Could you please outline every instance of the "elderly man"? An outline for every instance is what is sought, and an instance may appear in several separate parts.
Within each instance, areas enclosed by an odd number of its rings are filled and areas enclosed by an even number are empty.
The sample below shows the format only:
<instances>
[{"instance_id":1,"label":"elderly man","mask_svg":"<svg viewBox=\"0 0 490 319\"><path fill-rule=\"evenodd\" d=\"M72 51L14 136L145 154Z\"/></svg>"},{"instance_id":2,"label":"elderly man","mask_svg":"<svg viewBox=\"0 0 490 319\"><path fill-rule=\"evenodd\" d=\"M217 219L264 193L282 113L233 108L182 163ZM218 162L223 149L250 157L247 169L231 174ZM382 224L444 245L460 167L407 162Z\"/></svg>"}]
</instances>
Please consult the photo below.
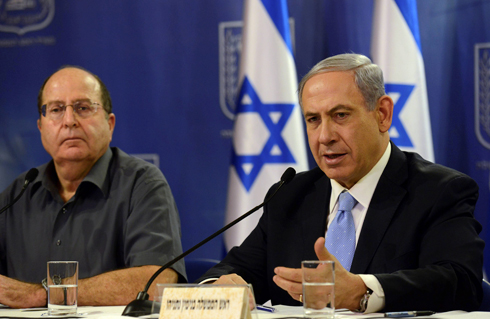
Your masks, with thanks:
<instances>
[{"instance_id":1,"label":"elderly man","mask_svg":"<svg viewBox=\"0 0 490 319\"><path fill-rule=\"evenodd\" d=\"M175 202L166 179L156 167L142 160L130 156L119 149L109 147L115 124L109 92L103 82L95 75L79 67L64 67L45 80L38 97L39 120L38 125L43 145L53 160L39 167L39 176L33 181L20 201L0 216L0 303L13 307L33 307L46 305L46 291L41 282L46 276L46 262L52 260L79 260L79 305L121 305L129 303L143 287L154 272L163 264L182 252L180 237L180 222ZM155 282L174 283L185 278L184 264L180 262L163 272ZM4 206L11 202L24 184L24 173L10 185L0 196L0 204Z\"/></svg>"},{"instance_id":2,"label":"elderly man","mask_svg":"<svg viewBox=\"0 0 490 319\"><path fill-rule=\"evenodd\" d=\"M403 152L390 141L388 131L392 122L394 104L391 98L385 94L382 71L365 56L353 54L345 54L328 58L318 63L300 82L299 92L310 148L319 167L298 175L267 204L258 225L240 247L233 248L224 260L200 279L219 278L215 283L252 283L257 301L261 303L271 299L274 304L299 305L302 295L300 261L315 259L336 261L335 307L364 312L415 310L447 311L455 309L476 310L482 299L483 242L479 237L481 226L472 216L478 193L478 186L471 178L454 170L426 161L415 153ZM340 230L348 234L343 242L335 233Z\"/></svg>"}]
</instances>

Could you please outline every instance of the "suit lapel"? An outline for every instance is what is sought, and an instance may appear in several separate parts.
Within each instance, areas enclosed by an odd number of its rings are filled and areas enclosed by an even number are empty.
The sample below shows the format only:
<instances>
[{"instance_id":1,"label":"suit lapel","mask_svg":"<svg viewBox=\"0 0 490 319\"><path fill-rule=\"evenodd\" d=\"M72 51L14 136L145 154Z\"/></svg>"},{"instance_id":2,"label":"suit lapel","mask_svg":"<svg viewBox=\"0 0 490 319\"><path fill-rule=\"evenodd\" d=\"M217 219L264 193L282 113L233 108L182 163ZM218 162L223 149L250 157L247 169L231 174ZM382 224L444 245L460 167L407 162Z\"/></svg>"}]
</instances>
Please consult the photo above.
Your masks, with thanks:
<instances>
[{"instance_id":1,"label":"suit lapel","mask_svg":"<svg viewBox=\"0 0 490 319\"><path fill-rule=\"evenodd\" d=\"M326 220L328 213L329 199L330 201L331 186L328 178L320 171L323 176L315 182L311 192L305 195L305 203L301 213L304 218L301 219L302 223L303 242L301 246L305 248L303 251L303 260L316 260L318 259L314 251L314 244L319 237L324 237L326 228Z\"/></svg>"},{"instance_id":2,"label":"suit lapel","mask_svg":"<svg viewBox=\"0 0 490 319\"><path fill-rule=\"evenodd\" d=\"M368 209L363 225L351 267L351 272L356 273L366 273L369 266L400 203L406 194L406 190L401 186L405 181L407 177L407 168L405 155L392 143L392 151L387 165L377 185Z\"/></svg>"}]
</instances>

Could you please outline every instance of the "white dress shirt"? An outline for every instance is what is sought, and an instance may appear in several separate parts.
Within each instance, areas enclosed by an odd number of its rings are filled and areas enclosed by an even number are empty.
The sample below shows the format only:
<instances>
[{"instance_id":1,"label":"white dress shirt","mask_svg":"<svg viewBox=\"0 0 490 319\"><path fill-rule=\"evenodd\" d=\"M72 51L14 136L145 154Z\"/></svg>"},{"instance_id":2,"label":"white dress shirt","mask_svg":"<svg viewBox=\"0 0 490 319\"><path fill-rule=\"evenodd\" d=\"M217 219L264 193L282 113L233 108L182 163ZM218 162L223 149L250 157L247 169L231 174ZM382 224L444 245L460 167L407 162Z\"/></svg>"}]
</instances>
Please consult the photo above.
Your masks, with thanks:
<instances>
[{"instance_id":1,"label":"white dress shirt","mask_svg":"<svg viewBox=\"0 0 490 319\"><path fill-rule=\"evenodd\" d=\"M345 190L349 192L358 202L352 210L352 213L356 231L356 247L368 208L378 182L388 162L391 152L391 145L389 142L386 150L380 159L367 175L366 175L348 190L332 179L330 180L332 188L330 199L330 212L327 221L329 227L336 215L338 208L338 198L341 192ZM385 302L385 298L383 289L377 279L374 275L359 275L367 287L373 291L368 303L366 313L376 312L384 308Z\"/></svg>"}]
</instances>

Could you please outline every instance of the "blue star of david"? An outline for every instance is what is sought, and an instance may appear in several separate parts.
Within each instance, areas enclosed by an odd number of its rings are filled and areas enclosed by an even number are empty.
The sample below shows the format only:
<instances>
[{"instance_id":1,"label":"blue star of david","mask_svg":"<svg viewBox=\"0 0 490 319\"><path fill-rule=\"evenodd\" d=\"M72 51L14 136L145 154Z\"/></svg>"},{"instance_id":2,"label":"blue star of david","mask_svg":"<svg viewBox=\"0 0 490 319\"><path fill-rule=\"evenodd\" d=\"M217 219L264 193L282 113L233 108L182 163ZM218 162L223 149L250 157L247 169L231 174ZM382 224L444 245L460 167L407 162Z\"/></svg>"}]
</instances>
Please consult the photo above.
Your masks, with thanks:
<instances>
[{"instance_id":1,"label":"blue star of david","mask_svg":"<svg viewBox=\"0 0 490 319\"><path fill-rule=\"evenodd\" d=\"M236 114L254 112L258 114L271 134L270 135L259 155L237 155L235 149L233 149L232 162L242 183L249 192L260 171L265 164L272 163L296 163L281 134L296 104L263 103L253 87L246 76L245 76L238 99ZM275 124L270 117L271 112L280 112L281 116ZM251 104L243 104L242 101L245 95L249 96ZM248 174L244 169L244 164L252 164L252 168ZM271 150L276 147L280 150L280 154L271 154Z\"/></svg>"},{"instance_id":2,"label":"blue star of david","mask_svg":"<svg viewBox=\"0 0 490 319\"><path fill-rule=\"evenodd\" d=\"M386 94L393 93L397 93L400 95L397 101L394 106L394 112L392 122L392 128L395 128L399 135L398 137L389 136L390 138L397 146L402 147L413 147L413 144L410 139L407 133L403 124L400 119L400 113L404 107L415 86L413 85L396 84L386 83L385 88Z\"/></svg>"}]
</instances>

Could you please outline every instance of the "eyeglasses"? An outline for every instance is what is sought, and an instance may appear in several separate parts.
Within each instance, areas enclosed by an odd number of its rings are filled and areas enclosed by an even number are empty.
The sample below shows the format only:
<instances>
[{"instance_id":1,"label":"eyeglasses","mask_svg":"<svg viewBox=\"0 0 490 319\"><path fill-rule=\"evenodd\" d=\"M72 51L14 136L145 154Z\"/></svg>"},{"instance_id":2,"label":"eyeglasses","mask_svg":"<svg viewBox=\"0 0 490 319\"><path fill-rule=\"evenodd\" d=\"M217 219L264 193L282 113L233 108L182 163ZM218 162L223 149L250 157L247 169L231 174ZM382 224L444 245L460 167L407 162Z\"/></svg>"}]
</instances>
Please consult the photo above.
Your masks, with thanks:
<instances>
[{"instance_id":1,"label":"eyeglasses","mask_svg":"<svg viewBox=\"0 0 490 319\"><path fill-rule=\"evenodd\" d=\"M95 102L85 101L78 101L70 105L64 105L57 102L49 103L42 106L41 109L42 115L52 120L59 120L63 117L68 106L72 106L74 114L81 118L87 118L91 116L96 113L101 104Z\"/></svg>"}]
</instances>

